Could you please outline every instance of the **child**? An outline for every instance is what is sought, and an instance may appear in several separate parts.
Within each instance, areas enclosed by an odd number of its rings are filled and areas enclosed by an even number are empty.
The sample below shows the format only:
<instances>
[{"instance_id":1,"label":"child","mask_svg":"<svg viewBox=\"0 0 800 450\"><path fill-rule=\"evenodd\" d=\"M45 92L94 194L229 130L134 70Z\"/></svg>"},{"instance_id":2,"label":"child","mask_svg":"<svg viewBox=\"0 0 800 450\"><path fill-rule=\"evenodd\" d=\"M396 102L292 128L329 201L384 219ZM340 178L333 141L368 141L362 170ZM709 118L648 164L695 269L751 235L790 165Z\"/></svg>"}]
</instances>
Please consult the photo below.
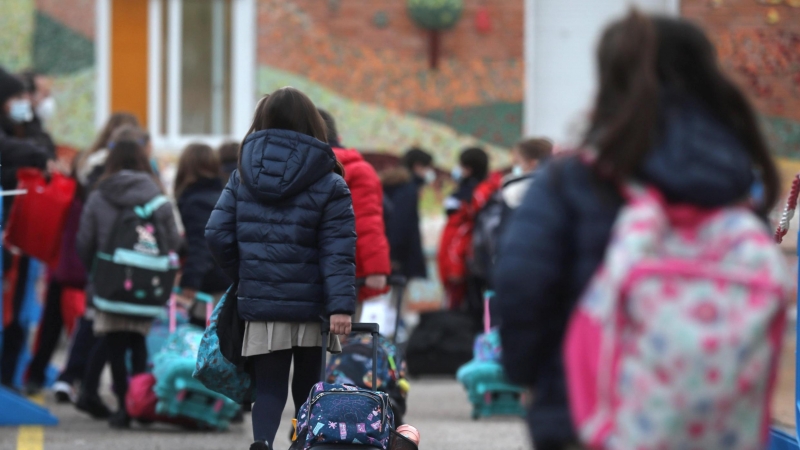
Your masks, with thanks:
<instances>
[{"instance_id":1,"label":"child","mask_svg":"<svg viewBox=\"0 0 800 450\"><path fill-rule=\"evenodd\" d=\"M325 343L321 341L320 322L329 319L333 335L349 334L356 301L355 274L355 221L350 193L342 176L344 172L326 141L325 124L310 99L300 91L287 86L259 102L251 128L242 145L238 170L233 173L206 227L206 239L216 260L231 279L238 281L238 313L246 322L242 355L251 359L254 372L256 399L252 414L254 441L250 450L271 449L287 398L290 366L294 358L292 392L296 412L306 399L310 390L319 379L322 345L336 352L341 348L335 336Z\"/></svg>"},{"instance_id":2,"label":"child","mask_svg":"<svg viewBox=\"0 0 800 450\"><path fill-rule=\"evenodd\" d=\"M325 122L328 142L331 146L338 161L342 163L346 173L345 180L351 192L356 220L356 232L358 237L356 243L356 277L365 279L365 286L359 291L359 300L371 299L385 292L387 285L387 275L391 274L390 252L384 224L383 207L383 193L380 179L372 165L367 162L357 150L344 148L340 143L335 120L326 110L319 109L320 114ZM360 318L360 311L357 311L356 319Z\"/></svg>"},{"instance_id":3,"label":"child","mask_svg":"<svg viewBox=\"0 0 800 450\"><path fill-rule=\"evenodd\" d=\"M140 140L115 140L105 163L105 172L87 201L81 220L77 238L78 253L86 267L93 267L98 251L105 247L121 211L146 204L163 193L155 178L144 147ZM128 385L128 377L145 371L147 360L145 337L151 327L152 319L118 314L97 310L93 326L95 334L102 335L102 342L111 366L114 390L118 401L119 410L108 420L112 428L127 428L131 422L125 410L125 397ZM178 248L179 238L171 207L168 202L155 209L151 216L155 231L155 239L173 252ZM87 378L90 372L95 373L98 365L101 369L105 362L103 352L95 352L87 370ZM87 286L87 299L94 299L94 279ZM126 353L131 352L131 373L129 374L126 365ZM96 396L96 385L88 388Z\"/></svg>"},{"instance_id":4,"label":"child","mask_svg":"<svg viewBox=\"0 0 800 450\"><path fill-rule=\"evenodd\" d=\"M186 258L182 270L180 285L183 297L193 300L198 292L209 294L216 298L220 297L230 285L230 281L215 262L206 242L204 234L205 226L223 190L223 184L219 176L220 162L212 148L204 144L191 144L183 152L178 163L174 192L185 230ZM192 323L205 327L206 320L204 307L200 303L196 303L192 309Z\"/></svg>"},{"instance_id":5,"label":"child","mask_svg":"<svg viewBox=\"0 0 800 450\"><path fill-rule=\"evenodd\" d=\"M570 314L603 260L623 200L617 191L620 184L635 178L658 189L668 202L711 209L740 204L747 199L756 173L760 174L765 186L764 211L769 211L780 194L778 171L758 127L755 113L740 90L722 72L712 43L698 27L682 19L646 16L635 12L607 27L598 46L598 89L590 125L585 136L585 146L594 152L594 161L584 159L585 154L561 157L540 172L509 222L501 241L494 279L501 319L501 334L505 372L512 383L533 388L538 394L531 405L528 421L536 450L576 448L578 439L571 419L561 350ZM722 403L709 400L701 415L713 418L721 417ZM719 354L733 354L727 343L714 350ZM646 418L648 434L661 432ZM614 448L637 448L622 441L615 441ZM761 423L743 423L741 429L756 429ZM682 342L679 349L686 349L697 336L686 336L690 343ZM737 433L736 442L715 448L740 448ZM708 429L700 421L700 429L709 430L705 435L724 435ZM668 433L682 434L684 427L680 424ZM724 392L725 386L709 386L713 392ZM679 402L669 402L668 408L677 408ZM728 411L740 411L729 404ZM630 343L639 349L638 340Z\"/></svg>"}]
</instances>

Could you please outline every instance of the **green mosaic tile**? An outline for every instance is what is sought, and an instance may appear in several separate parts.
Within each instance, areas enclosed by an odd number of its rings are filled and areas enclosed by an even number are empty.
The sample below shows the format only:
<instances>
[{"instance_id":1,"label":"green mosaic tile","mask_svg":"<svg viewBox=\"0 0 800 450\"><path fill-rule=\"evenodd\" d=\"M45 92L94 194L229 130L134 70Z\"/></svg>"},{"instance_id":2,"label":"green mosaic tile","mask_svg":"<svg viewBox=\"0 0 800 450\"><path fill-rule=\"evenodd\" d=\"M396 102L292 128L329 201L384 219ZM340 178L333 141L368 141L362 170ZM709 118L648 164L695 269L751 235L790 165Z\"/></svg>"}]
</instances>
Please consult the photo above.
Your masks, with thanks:
<instances>
[{"instance_id":1,"label":"green mosaic tile","mask_svg":"<svg viewBox=\"0 0 800 450\"><path fill-rule=\"evenodd\" d=\"M43 73L54 75L73 73L94 66L94 45L92 41L74 31L48 15L38 11L34 14L36 19L33 43L33 59L35 69Z\"/></svg>"},{"instance_id":2,"label":"green mosaic tile","mask_svg":"<svg viewBox=\"0 0 800 450\"><path fill-rule=\"evenodd\" d=\"M0 33L0 65L9 71L16 72L29 68L32 64L31 46L34 27L35 5L33 0L0 0Z\"/></svg>"},{"instance_id":3,"label":"green mosaic tile","mask_svg":"<svg viewBox=\"0 0 800 450\"><path fill-rule=\"evenodd\" d=\"M470 107L459 107L448 110L439 110L420 112L420 115L445 124L464 134L470 134L481 140L505 147L512 147L521 137L523 108L522 103L496 102Z\"/></svg>"}]
</instances>

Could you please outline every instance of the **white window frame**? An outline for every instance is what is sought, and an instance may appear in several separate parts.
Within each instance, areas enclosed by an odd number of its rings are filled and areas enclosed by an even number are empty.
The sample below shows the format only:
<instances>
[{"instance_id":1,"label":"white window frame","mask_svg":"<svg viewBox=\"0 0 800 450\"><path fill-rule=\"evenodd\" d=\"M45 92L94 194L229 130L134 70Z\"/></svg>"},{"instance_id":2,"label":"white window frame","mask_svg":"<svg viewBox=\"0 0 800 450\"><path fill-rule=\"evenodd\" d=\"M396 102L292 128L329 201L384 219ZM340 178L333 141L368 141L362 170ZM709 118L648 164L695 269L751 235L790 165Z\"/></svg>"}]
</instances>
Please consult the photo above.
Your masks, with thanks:
<instances>
[{"instance_id":1,"label":"white window frame","mask_svg":"<svg viewBox=\"0 0 800 450\"><path fill-rule=\"evenodd\" d=\"M230 134L188 135L180 133L181 123L181 24L183 0L148 0L148 110L148 128L153 139L154 148L159 151L177 152L190 142L203 142L216 146L226 140L241 140L249 128L256 102L256 0L231 0L231 49L215 49L231 52L230 85L231 116L230 119ZM96 0L96 29L95 48L97 61L95 126L99 129L104 125L110 113L111 63L111 0ZM162 24L167 20L167 67L162 67ZM162 106L162 73L167 73L166 109ZM166 133L161 133L162 113L166 110ZM162 15L162 2L166 2L167 18Z\"/></svg>"},{"instance_id":2,"label":"white window frame","mask_svg":"<svg viewBox=\"0 0 800 450\"><path fill-rule=\"evenodd\" d=\"M537 71L536 62L536 27L537 21L536 12L538 3L545 0L524 0L524 48L523 52L525 65L524 66L524 91L523 114L523 132L525 136L531 136L537 132L537 118L535 117L536 103L535 88L533 80L536 76ZM681 0L665 0L667 13L677 17L681 15Z\"/></svg>"}]
</instances>

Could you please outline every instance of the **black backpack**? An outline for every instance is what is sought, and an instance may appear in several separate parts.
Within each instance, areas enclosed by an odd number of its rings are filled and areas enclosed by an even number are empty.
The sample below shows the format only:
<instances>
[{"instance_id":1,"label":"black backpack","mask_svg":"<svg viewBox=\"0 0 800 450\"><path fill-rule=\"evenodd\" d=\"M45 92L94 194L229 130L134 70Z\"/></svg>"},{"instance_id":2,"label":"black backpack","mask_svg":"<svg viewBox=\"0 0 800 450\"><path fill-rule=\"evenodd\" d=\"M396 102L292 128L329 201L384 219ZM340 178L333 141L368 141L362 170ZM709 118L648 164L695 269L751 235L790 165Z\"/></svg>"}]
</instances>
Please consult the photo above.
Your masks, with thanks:
<instances>
[{"instance_id":1,"label":"black backpack","mask_svg":"<svg viewBox=\"0 0 800 450\"><path fill-rule=\"evenodd\" d=\"M128 316L143 317L155 317L162 311L171 294L179 265L177 255L165 242L165 230L159 230L152 218L154 213L162 206L168 203L167 197L159 195L144 205L120 210L108 240L96 255L92 276L95 291L93 301L95 307L101 311Z\"/></svg>"},{"instance_id":2,"label":"black backpack","mask_svg":"<svg viewBox=\"0 0 800 450\"><path fill-rule=\"evenodd\" d=\"M495 192L484 206L477 214L474 222L472 242L474 252L467 262L471 275L488 280L493 271L499 236L499 231L505 208L505 203L502 196L502 188Z\"/></svg>"}]
</instances>

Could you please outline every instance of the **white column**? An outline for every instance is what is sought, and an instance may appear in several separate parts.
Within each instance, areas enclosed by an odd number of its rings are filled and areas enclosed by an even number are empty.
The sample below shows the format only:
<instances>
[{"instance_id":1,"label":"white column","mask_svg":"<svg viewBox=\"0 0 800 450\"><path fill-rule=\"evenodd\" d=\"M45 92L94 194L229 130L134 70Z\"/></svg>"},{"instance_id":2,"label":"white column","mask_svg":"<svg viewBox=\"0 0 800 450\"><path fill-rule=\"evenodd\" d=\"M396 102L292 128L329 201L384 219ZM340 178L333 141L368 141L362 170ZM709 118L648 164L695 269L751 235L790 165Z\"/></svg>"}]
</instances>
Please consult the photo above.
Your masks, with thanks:
<instances>
[{"instance_id":1,"label":"white column","mask_svg":"<svg viewBox=\"0 0 800 450\"><path fill-rule=\"evenodd\" d=\"M111 56L110 52L111 46L111 0L97 0L96 5L95 18L96 32L94 44L95 46L96 67L95 110L95 125L97 129L101 129L107 120L110 113L111 77Z\"/></svg>"},{"instance_id":2,"label":"white column","mask_svg":"<svg viewBox=\"0 0 800 450\"><path fill-rule=\"evenodd\" d=\"M167 54L167 138L169 142L177 142L180 133L181 115L182 45L182 0L168 0Z\"/></svg>"},{"instance_id":3,"label":"white column","mask_svg":"<svg viewBox=\"0 0 800 450\"><path fill-rule=\"evenodd\" d=\"M162 0L149 0L148 9L148 121L148 128L151 135L155 137L163 134L165 130L161 130L162 98L162 43Z\"/></svg>"},{"instance_id":4,"label":"white column","mask_svg":"<svg viewBox=\"0 0 800 450\"><path fill-rule=\"evenodd\" d=\"M241 139L247 131L252 121L256 98L256 69L257 47L256 22L257 16L255 0L233 0L232 19L232 35L231 44L232 48L231 121L231 134L236 139Z\"/></svg>"},{"instance_id":5,"label":"white column","mask_svg":"<svg viewBox=\"0 0 800 450\"><path fill-rule=\"evenodd\" d=\"M219 135L223 134L225 130L224 123L226 110L224 105L225 99L225 90L227 81L225 76L228 69L225 64L226 59L225 36L225 27L226 21L230 19L225 15L225 0L212 0L211 47L211 131L211 135Z\"/></svg>"}]
</instances>

